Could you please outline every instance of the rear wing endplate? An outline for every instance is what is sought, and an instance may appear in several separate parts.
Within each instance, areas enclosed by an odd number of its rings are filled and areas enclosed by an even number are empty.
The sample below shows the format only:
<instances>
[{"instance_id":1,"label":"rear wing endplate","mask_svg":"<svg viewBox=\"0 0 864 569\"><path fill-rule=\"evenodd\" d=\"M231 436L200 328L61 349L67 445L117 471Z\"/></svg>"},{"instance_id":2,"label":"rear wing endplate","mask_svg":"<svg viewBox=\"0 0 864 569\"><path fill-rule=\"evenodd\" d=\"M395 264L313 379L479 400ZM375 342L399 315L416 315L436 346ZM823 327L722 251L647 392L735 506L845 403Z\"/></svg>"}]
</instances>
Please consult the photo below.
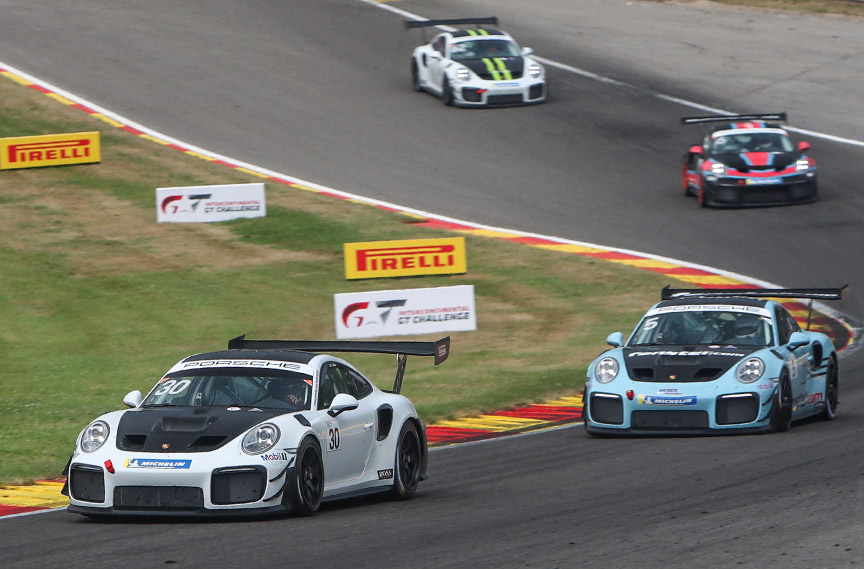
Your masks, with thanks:
<instances>
[{"instance_id":1,"label":"rear wing endplate","mask_svg":"<svg viewBox=\"0 0 864 569\"><path fill-rule=\"evenodd\" d=\"M436 366L442 363L448 358L450 349L450 336L431 342L399 341L362 341L270 340L247 340L244 335L231 339L228 343L228 349L291 350L313 352L376 353L397 355L397 370L392 393L400 393L408 356L432 356Z\"/></svg>"},{"instance_id":2,"label":"rear wing endplate","mask_svg":"<svg viewBox=\"0 0 864 569\"><path fill-rule=\"evenodd\" d=\"M681 118L681 124L685 125L721 122L734 122L753 121L757 120L764 121L787 121L787 114L785 112L781 113L747 114L739 115L734 115L716 116L718 115L707 116L685 117Z\"/></svg>"},{"instance_id":3,"label":"rear wing endplate","mask_svg":"<svg viewBox=\"0 0 864 569\"><path fill-rule=\"evenodd\" d=\"M405 25L406 29L421 28L436 26L463 25L497 25L498 21L497 17L492 16L490 17L464 18L458 19L440 19L418 20L405 20Z\"/></svg>"}]
</instances>

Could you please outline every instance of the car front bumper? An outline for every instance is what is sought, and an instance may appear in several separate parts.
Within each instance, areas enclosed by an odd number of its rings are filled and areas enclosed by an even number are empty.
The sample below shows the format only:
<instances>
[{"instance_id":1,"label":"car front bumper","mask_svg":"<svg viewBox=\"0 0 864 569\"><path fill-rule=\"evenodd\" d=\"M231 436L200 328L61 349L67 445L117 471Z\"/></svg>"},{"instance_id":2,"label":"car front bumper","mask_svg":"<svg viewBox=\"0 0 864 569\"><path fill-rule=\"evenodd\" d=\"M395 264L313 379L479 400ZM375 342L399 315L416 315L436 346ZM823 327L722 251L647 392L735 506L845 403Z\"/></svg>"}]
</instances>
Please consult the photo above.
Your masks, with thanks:
<instances>
[{"instance_id":1,"label":"car front bumper","mask_svg":"<svg viewBox=\"0 0 864 569\"><path fill-rule=\"evenodd\" d=\"M767 183L763 179L720 178L715 181L703 180L704 198L707 204L715 207L760 206L781 205L814 202L817 198L817 181L815 176L809 177L802 175L797 175L780 178L768 179L773 183Z\"/></svg>"},{"instance_id":2,"label":"car front bumper","mask_svg":"<svg viewBox=\"0 0 864 569\"><path fill-rule=\"evenodd\" d=\"M776 388L776 382L764 382L757 386L749 386L745 389L726 391L708 388L694 389L682 394L666 396L642 385L637 385L623 394L615 391L604 391L601 386L595 390L586 391L583 412L586 430L593 434L657 435L662 434L687 435L744 433L764 432L771 430L770 415L773 394Z\"/></svg>"},{"instance_id":3,"label":"car front bumper","mask_svg":"<svg viewBox=\"0 0 864 569\"><path fill-rule=\"evenodd\" d=\"M283 505L282 496L287 481L293 477L294 454L281 450L258 456L207 456L196 453L180 454L130 453L112 449L74 456L68 467L67 484L70 500L69 512L90 515L152 514L159 515L210 515L246 513L257 514L288 511L291 507Z\"/></svg>"},{"instance_id":4,"label":"car front bumper","mask_svg":"<svg viewBox=\"0 0 864 569\"><path fill-rule=\"evenodd\" d=\"M454 105L469 107L474 106L508 106L543 103L547 97L547 87L545 79L522 78L518 80L506 81L489 81L477 80L460 83L454 83Z\"/></svg>"}]
</instances>

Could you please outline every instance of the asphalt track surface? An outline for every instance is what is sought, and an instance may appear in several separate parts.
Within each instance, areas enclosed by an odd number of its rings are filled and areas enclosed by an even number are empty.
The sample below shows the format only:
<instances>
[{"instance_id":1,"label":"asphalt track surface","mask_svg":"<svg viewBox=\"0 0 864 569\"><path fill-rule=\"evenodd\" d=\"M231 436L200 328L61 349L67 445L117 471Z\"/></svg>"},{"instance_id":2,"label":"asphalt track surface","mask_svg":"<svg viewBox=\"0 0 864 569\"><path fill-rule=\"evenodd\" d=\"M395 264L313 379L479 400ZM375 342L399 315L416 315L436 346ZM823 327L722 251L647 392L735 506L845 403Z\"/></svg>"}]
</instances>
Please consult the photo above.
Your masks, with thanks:
<instances>
[{"instance_id":1,"label":"asphalt track surface","mask_svg":"<svg viewBox=\"0 0 864 569\"><path fill-rule=\"evenodd\" d=\"M434 97L410 92L407 63L419 34L403 30L399 16L358 0L151 0L94 0L58 1L0 0L0 60L129 118L191 144L293 176L365 196L470 221L647 252L712 266L788 287L853 286L842 311L864 320L861 189L864 128L860 97L864 72L864 21L824 17L803 17L698 4L629 3L616 0L535 1L408 1L388 4L430 18L497 14L502 26L545 58L619 82L602 81L556 67L549 70L554 99L547 105L517 109L461 110L444 108ZM414 500L402 504L371 497L326 505L315 518L213 523L164 522L100 523L57 511L0 520L0 554L4 567L224 567L302 564L309 567L734 567L837 568L864 563L862 350L841 360L841 407L835 422L808 421L779 436L596 440L573 428L434 451L429 479ZM703 210L680 193L680 154L699 137L677 123L682 115L704 114L658 94L735 112L788 111L795 127L854 141L807 136L820 167L821 202L806 206L725 211Z\"/></svg>"}]
</instances>

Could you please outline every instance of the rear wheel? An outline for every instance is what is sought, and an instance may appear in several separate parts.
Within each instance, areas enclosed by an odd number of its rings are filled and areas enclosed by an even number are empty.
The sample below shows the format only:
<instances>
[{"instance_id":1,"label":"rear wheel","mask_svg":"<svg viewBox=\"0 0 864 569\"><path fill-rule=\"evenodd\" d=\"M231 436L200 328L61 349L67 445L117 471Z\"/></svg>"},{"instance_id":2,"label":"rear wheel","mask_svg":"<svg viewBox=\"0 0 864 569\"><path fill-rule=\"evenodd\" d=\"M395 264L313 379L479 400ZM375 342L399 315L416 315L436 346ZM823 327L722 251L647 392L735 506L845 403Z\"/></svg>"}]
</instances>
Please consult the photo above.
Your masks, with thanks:
<instances>
[{"instance_id":1,"label":"rear wheel","mask_svg":"<svg viewBox=\"0 0 864 569\"><path fill-rule=\"evenodd\" d=\"M792 395L791 386L789 382L788 373L784 370L781 376L779 384L774 396L770 418L770 423L773 431L778 432L783 432L789 430L792 420Z\"/></svg>"},{"instance_id":2,"label":"rear wheel","mask_svg":"<svg viewBox=\"0 0 864 569\"><path fill-rule=\"evenodd\" d=\"M421 462L422 460L420 442L416 427L409 421L401 429L397 443L394 470L394 484L392 490L393 496L398 499L406 499L413 495L417 488L420 480Z\"/></svg>"},{"instance_id":3,"label":"rear wheel","mask_svg":"<svg viewBox=\"0 0 864 569\"><path fill-rule=\"evenodd\" d=\"M839 400L839 374L835 358L832 356L829 361L826 371L826 383L824 396L825 400L825 406L819 417L825 420L833 420L836 416L836 411Z\"/></svg>"},{"instance_id":4,"label":"rear wheel","mask_svg":"<svg viewBox=\"0 0 864 569\"><path fill-rule=\"evenodd\" d=\"M286 498L290 499L294 512L302 516L310 516L317 512L322 499L324 484L324 474L323 463L320 448L309 438L305 438L297 450L297 462L295 467L293 480L289 481L290 488L286 493Z\"/></svg>"}]
</instances>

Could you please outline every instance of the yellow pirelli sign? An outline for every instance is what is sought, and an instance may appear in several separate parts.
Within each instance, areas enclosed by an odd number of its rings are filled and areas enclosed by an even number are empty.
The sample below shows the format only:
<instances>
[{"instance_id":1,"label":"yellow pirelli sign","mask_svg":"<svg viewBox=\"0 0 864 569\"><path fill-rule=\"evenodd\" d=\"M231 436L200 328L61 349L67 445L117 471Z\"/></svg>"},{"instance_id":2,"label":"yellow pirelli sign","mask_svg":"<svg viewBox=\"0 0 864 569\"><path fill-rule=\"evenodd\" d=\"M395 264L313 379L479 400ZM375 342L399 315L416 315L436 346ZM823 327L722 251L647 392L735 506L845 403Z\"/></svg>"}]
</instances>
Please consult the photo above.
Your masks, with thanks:
<instances>
[{"instance_id":1,"label":"yellow pirelli sign","mask_svg":"<svg viewBox=\"0 0 864 569\"><path fill-rule=\"evenodd\" d=\"M467 272L467 259L464 236L452 238L382 241L374 242L348 243L344 244L346 279L355 279L443 274L459 274Z\"/></svg>"},{"instance_id":2,"label":"yellow pirelli sign","mask_svg":"<svg viewBox=\"0 0 864 569\"><path fill-rule=\"evenodd\" d=\"M0 170L92 163L100 162L101 156L99 132L84 132L80 133L57 134L6 138L0 138Z\"/></svg>"}]
</instances>

